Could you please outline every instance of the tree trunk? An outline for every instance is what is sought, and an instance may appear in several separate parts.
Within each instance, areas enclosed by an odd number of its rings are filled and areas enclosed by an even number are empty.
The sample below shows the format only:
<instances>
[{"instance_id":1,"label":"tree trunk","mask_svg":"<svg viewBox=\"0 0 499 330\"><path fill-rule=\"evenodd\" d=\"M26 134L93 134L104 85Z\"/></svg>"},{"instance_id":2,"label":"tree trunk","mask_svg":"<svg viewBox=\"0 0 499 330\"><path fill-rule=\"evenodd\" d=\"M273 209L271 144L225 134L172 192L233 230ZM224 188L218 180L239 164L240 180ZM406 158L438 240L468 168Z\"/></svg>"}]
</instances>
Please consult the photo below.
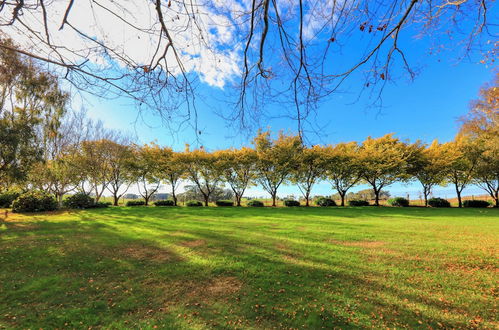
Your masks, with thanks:
<instances>
[{"instance_id":1,"label":"tree trunk","mask_svg":"<svg viewBox=\"0 0 499 330\"><path fill-rule=\"evenodd\" d=\"M306 194L305 196L306 202L305 206L308 207L309 207L309 201L310 197L309 195L311 194L307 193Z\"/></svg>"},{"instance_id":2,"label":"tree trunk","mask_svg":"<svg viewBox=\"0 0 499 330\"><path fill-rule=\"evenodd\" d=\"M118 206L119 204L119 198L115 192L113 195L113 204L114 206Z\"/></svg>"},{"instance_id":3,"label":"tree trunk","mask_svg":"<svg viewBox=\"0 0 499 330\"><path fill-rule=\"evenodd\" d=\"M61 207L63 206L63 194L58 194L60 193L56 194L58 203L58 206Z\"/></svg>"},{"instance_id":4,"label":"tree trunk","mask_svg":"<svg viewBox=\"0 0 499 330\"><path fill-rule=\"evenodd\" d=\"M461 208L462 208L462 205L461 192L458 188L456 184L456 190L458 201L458 207Z\"/></svg>"},{"instance_id":5,"label":"tree trunk","mask_svg":"<svg viewBox=\"0 0 499 330\"><path fill-rule=\"evenodd\" d=\"M338 191L339 194L341 199L341 206L344 207L345 205L345 196L346 194L347 193L343 192Z\"/></svg>"},{"instance_id":6,"label":"tree trunk","mask_svg":"<svg viewBox=\"0 0 499 330\"><path fill-rule=\"evenodd\" d=\"M146 197L144 197L145 201L145 206L148 206L149 204L149 200L151 195L146 195Z\"/></svg>"},{"instance_id":7,"label":"tree trunk","mask_svg":"<svg viewBox=\"0 0 499 330\"><path fill-rule=\"evenodd\" d=\"M206 207L209 206L209 195L203 195L204 199L204 202Z\"/></svg>"},{"instance_id":8,"label":"tree trunk","mask_svg":"<svg viewBox=\"0 0 499 330\"><path fill-rule=\"evenodd\" d=\"M276 207L276 193L272 193L272 207Z\"/></svg>"},{"instance_id":9,"label":"tree trunk","mask_svg":"<svg viewBox=\"0 0 499 330\"><path fill-rule=\"evenodd\" d=\"M177 206L177 198L175 192L175 186L176 185L172 184L172 197L174 202L174 206Z\"/></svg>"},{"instance_id":10,"label":"tree trunk","mask_svg":"<svg viewBox=\"0 0 499 330\"><path fill-rule=\"evenodd\" d=\"M236 206L241 207L241 203L242 195L240 196L237 194L235 194L236 202Z\"/></svg>"},{"instance_id":11,"label":"tree trunk","mask_svg":"<svg viewBox=\"0 0 499 330\"><path fill-rule=\"evenodd\" d=\"M379 206L379 196L381 189L377 190L376 188L373 188L375 195L375 206Z\"/></svg>"}]
</instances>

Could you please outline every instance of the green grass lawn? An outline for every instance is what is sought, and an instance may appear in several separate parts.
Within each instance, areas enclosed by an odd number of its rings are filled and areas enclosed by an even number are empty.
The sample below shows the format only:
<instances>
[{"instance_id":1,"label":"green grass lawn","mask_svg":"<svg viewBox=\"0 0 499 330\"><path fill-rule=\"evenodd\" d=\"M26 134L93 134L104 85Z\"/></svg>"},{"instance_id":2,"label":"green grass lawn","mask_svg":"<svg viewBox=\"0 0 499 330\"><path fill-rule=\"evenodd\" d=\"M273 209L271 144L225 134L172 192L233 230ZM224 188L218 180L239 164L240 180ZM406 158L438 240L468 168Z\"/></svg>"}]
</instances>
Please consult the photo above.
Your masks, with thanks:
<instances>
[{"instance_id":1,"label":"green grass lawn","mask_svg":"<svg viewBox=\"0 0 499 330\"><path fill-rule=\"evenodd\" d=\"M5 224L0 224L0 328L83 328L94 327L117 328L333 328L368 327L497 328L499 217L498 209L350 208L241 209L231 208L120 208L35 215L10 215Z\"/></svg>"}]
</instances>

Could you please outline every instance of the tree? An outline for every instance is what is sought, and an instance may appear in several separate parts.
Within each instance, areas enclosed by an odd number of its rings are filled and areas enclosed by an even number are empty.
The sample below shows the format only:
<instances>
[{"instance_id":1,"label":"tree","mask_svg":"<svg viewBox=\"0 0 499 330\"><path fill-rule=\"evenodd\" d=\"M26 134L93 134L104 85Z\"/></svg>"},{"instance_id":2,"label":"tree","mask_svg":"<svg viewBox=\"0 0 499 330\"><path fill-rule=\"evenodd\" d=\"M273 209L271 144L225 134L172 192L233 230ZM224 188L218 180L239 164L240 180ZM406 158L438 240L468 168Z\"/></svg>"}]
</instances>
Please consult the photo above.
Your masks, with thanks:
<instances>
[{"instance_id":1,"label":"tree","mask_svg":"<svg viewBox=\"0 0 499 330\"><path fill-rule=\"evenodd\" d=\"M129 146L115 142L109 141L105 150L108 154L107 156L109 161L108 172L109 176L107 188L113 195L113 205L118 207L119 200L128 190L132 182L132 178L129 169L129 165L131 161L132 152Z\"/></svg>"},{"instance_id":2,"label":"tree","mask_svg":"<svg viewBox=\"0 0 499 330\"><path fill-rule=\"evenodd\" d=\"M451 158L448 146L439 144L437 140L434 140L431 145L427 147L423 146L415 146L416 150L415 157L409 162L409 171L421 184L423 188L423 193L425 204L425 206L428 206L428 198L431 193L434 186L442 184L445 180L449 169L448 163Z\"/></svg>"},{"instance_id":3,"label":"tree","mask_svg":"<svg viewBox=\"0 0 499 330\"><path fill-rule=\"evenodd\" d=\"M185 173L186 169L186 165L183 161L183 159L180 154L175 152L171 148L165 147L160 150L159 157L157 160L159 168L159 175L163 181L169 185L171 189L173 201L175 206L177 206L178 199L177 196L176 191L181 180Z\"/></svg>"},{"instance_id":4,"label":"tree","mask_svg":"<svg viewBox=\"0 0 499 330\"><path fill-rule=\"evenodd\" d=\"M329 146L325 149L327 161L325 166L326 170L326 177L331 183L333 187L338 193L341 200L341 206L345 206L345 198L348 190L354 186L360 181L362 172L361 173L362 168L360 163L358 154L359 152L359 146L354 141L349 143L341 143L334 146Z\"/></svg>"},{"instance_id":5,"label":"tree","mask_svg":"<svg viewBox=\"0 0 499 330\"><path fill-rule=\"evenodd\" d=\"M159 189L161 181L160 167L158 161L161 150L157 145L151 144L153 145L145 145L141 147L136 145L131 147L131 158L128 164L128 170L131 176L132 180L136 182L137 184L139 194L144 198L147 207L151 198Z\"/></svg>"},{"instance_id":6,"label":"tree","mask_svg":"<svg viewBox=\"0 0 499 330\"><path fill-rule=\"evenodd\" d=\"M29 177L29 181L41 190L52 193L55 197L59 205L62 206L63 198L64 195L76 189L81 179L78 169L75 165L74 156L70 150L68 150L61 154L56 158L35 164L32 168Z\"/></svg>"},{"instance_id":7,"label":"tree","mask_svg":"<svg viewBox=\"0 0 499 330\"><path fill-rule=\"evenodd\" d=\"M318 145L316 145L309 148L303 148L300 153L297 154L296 160L297 166L293 170L291 177L291 182L296 183L303 195L306 201L305 206L309 206L310 197L313 186L319 180L325 176L325 170L326 160L324 148Z\"/></svg>"},{"instance_id":8,"label":"tree","mask_svg":"<svg viewBox=\"0 0 499 330\"><path fill-rule=\"evenodd\" d=\"M45 154L47 142L55 137L65 110L68 95L61 91L57 78L50 72L43 70L30 59L17 53L12 41L8 40L4 43L11 45L14 49L0 48L0 181L5 186L25 180L30 168L37 162L46 159Z\"/></svg>"},{"instance_id":9,"label":"tree","mask_svg":"<svg viewBox=\"0 0 499 330\"><path fill-rule=\"evenodd\" d=\"M181 156L183 162L186 166L186 177L195 184L203 196L205 206L209 205L210 198L211 194L215 191L221 181L222 175L221 169L216 162L215 156L211 153L206 152L203 148L190 151L188 145L185 152Z\"/></svg>"},{"instance_id":10,"label":"tree","mask_svg":"<svg viewBox=\"0 0 499 330\"><path fill-rule=\"evenodd\" d=\"M286 135L279 131L278 139L272 140L270 136L270 131L259 131L253 141L257 154L257 161L256 165L258 181L271 196L272 200L272 206L276 207L277 191L281 184L287 181L294 170L298 167L297 160L297 156L301 151L303 147L300 137L292 135Z\"/></svg>"},{"instance_id":11,"label":"tree","mask_svg":"<svg viewBox=\"0 0 499 330\"><path fill-rule=\"evenodd\" d=\"M462 208L462 199L461 195L464 188L472 182L474 171L481 153L478 144L465 136L458 134L453 141L446 143L444 147L448 149L447 167L448 165L447 180L454 185L458 201L458 206Z\"/></svg>"},{"instance_id":12,"label":"tree","mask_svg":"<svg viewBox=\"0 0 499 330\"><path fill-rule=\"evenodd\" d=\"M492 83L482 88L480 92L480 98L472 103L468 115L461 119L462 123L460 134L466 136L477 143L482 152L477 161L476 167L473 176L473 180L477 185L483 189L494 199L496 207L499 207L499 72Z\"/></svg>"},{"instance_id":13,"label":"tree","mask_svg":"<svg viewBox=\"0 0 499 330\"><path fill-rule=\"evenodd\" d=\"M79 149L79 153L77 163L80 171L84 178L82 185L82 190L84 182L88 183L90 187L90 191L94 194L95 202L98 202L104 192L107 188L111 180L111 167L112 163L110 150L113 148L114 142L106 139L101 140L83 141Z\"/></svg>"},{"instance_id":14,"label":"tree","mask_svg":"<svg viewBox=\"0 0 499 330\"><path fill-rule=\"evenodd\" d=\"M4 1L0 9L0 24L4 33L23 44L17 51L61 69L73 85L96 94L111 93L128 96L140 105L157 110L167 118L184 118L193 114L194 88L197 78L219 88L232 79L238 81L232 101L237 101L238 108L230 107L230 119L236 119L244 126L258 115L262 103L279 102L291 103L300 132L303 124L317 102L336 92L349 77L364 72L365 79L358 85L363 89L376 89L373 95L378 96L389 79L395 79L401 69L411 80L416 76L411 64L411 52L404 41L415 36L428 42L428 52L432 55L435 46L443 45L450 49L452 57L458 59L479 54L484 62L492 62L497 54L494 42L486 42L495 26L488 13L493 1L381 0L374 5L368 0L336 1L311 0L287 1L254 0L246 2L207 1L192 3L186 0L174 1L53 1L41 0L34 5L28 1ZM134 41L121 42L123 34L138 36ZM177 107L181 101L189 102L190 107ZM13 49L9 44L0 43L2 49Z\"/></svg>"},{"instance_id":15,"label":"tree","mask_svg":"<svg viewBox=\"0 0 499 330\"><path fill-rule=\"evenodd\" d=\"M257 156L255 149L244 147L240 149L235 149L223 150L215 152L215 157L217 160L217 164L220 168L224 181L227 182L234 193L236 204L236 206L241 206L241 200L245 191L253 182L255 180Z\"/></svg>"},{"instance_id":16,"label":"tree","mask_svg":"<svg viewBox=\"0 0 499 330\"><path fill-rule=\"evenodd\" d=\"M362 177L364 181L371 185L375 196L375 205L379 207L379 194L383 188L399 180L407 180L409 177L407 172L408 162L413 152L407 145L398 139L393 137L393 134L388 134L378 138L373 138L369 137L363 142L359 152L359 160L362 167Z\"/></svg>"}]
</instances>

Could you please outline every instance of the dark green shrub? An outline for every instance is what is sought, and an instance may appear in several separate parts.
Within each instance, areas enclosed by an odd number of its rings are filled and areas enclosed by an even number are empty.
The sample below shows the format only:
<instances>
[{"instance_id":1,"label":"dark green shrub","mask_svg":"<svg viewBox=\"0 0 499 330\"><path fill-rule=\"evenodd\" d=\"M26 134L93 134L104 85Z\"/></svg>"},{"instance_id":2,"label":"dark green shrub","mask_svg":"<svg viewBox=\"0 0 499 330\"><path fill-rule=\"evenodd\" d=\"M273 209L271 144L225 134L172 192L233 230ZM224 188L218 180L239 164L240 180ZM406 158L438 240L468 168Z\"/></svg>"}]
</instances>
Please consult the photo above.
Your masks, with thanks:
<instances>
[{"instance_id":1,"label":"dark green shrub","mask_svg":"<svg viewBox=\"0 0 499 330\"><path fill-rule=\"evenodd\" d=\"M388 204L392 206L403 207L408 207L409 205L409 200L405 199L407 198L400 197L396 197L394 198L388 199Z\"/></svg>"},{"instance_id":2,"label":"dark green shrub","mask_svg":"<svg viewBox=\"0 0 499 330\"><path fill-rule=\"evenodd\" d=\"M451 207L450 202L445 199L439 198L432 198L428 200L428 205L430 205L432 207Z\"/></svg>"},{"instance_id":3,"label":"dark green shrub","mask_svg":"<svg viewBox=\"0 0 499 330\"><path fill-rule=\"evenodd\" d=\"M96 202L98 203L94 203L94 205L90 208L106 208L112 205L112 203L110 202Z\"/></svg>"},{"instance_id":4,"label":"dark green shrub","mask_svg":"<svg viewBox=\"0 0 499 330\"><path fill-rule=\"evenodd\" d=\"M329 198L324 197L320 197L315 201L316 205L323 207L325 207L336 206L336 205L335 201Z\"/></svg>"},{"instance_id":5,"label":"dark green shrub","mask_svg":"<svg viewBox=\"0 0 499 330\"><path fill-rule=\"evenodd\" d=\"M88 195L84 193L77 193L75 194L67 197L63 202L63 204L65 208L76 209L85 209L94 207L94 199Z\"/></svg>"},{"instance_id":6,"label":"dark green shrub","mask_svg":"<svg viewBox=\"0 0 499 330\"><path fill-rule=\"evenodd\" d=\"M482 200L466 200L463 202L463 206L465 207L472 208L485 208L490 206L490 204L488 201Z\"/></svg>"},{"instance_id":7,"label":"dark green shrub","mask_svg":"<svg viewBox=\"0 0 499 330\"><path fill-rule=\"evenodd\" d=\"M145 201L143 200L130 200L132 201L127 201L125 205L128 206L143 206L145 205Z\"/></svg>"},{"instance_id":8,"label":"dark green shrub","mask_svg":"<svg viewBox=\"0 0 499 330\"><path fill-rule=\"evenodd\" d=\"M234 202L230 200L218 200L214 203L218 206L221 207L226 207L233 206L234 204Z\"/></svg>"},{"instance_id":9,"label":"dark green shrub","mask_svg":"<svg viewBox=\"0 0 499 330\"><path fill-rule=\"evenodd\" d=\"M264 203L258 200L251 200L249 201L248 201L246 205L249 207L264 207Z\"/></svg>"},{"instance_id":10,"label":"dark green shrub","mask_svg":"<svg viewBox=\"0 0 499 330\"><path fill-rule=\"evenodd\" d=\"M199 207L203 206L202 202L194 200L189 200L191 201L187 201L186 204L187 207Z\"/></svg>"},{"instance_id":11,"label":"dark green shrub","mask_svg":"<svg viewBox=\"0 0 499 330\"><path fill-rule=\"evenodd\" d=\"M161 201L157 201L153 203L156 206L174 206L174 201L172 200L159 200Z\"/></svg>"},{"instance_id":12,"label":"dark green shrub","mask_svg":"<svg viewBox=\"0 0 499 330\"><path fill-rule=\"evenodd\" d=\"M32 191L20 195L19 197L14 200L12 204L12 208L13 212L36 212L51 211L56 210L58 206L56 201L54 197L50 195L43 192L36 191Z\"/></svg>"},{"instance_id":13,"label":"dark green shrub","mask_svg":"<svg viewBox=\"0 0 499 330\"><path fill-rule=\"evenodd\" d=\"M285 200L284 203L285 206L290 207L295 207L300 206L300 202L295 200Z\"/></svg>"},{"instance_id":14,"label":"dark green shrub","mask_svg":"<svg viewBox=\"0 0 499 330\"><path fill-rule=\"evenodd\" d=\"M19 197L20 193L11 191L5 191L7 192L0 193L0 208L9 208L12 204L13 201L18 197Z\"/></svg>"},{"instance_id":15,"label":"dark green shrub","mask_svg":"<svg viewBox=\"0 0 499 330\"><path fill-rule=\"evenodd\" d=\"M349 202L348 200L348 205L351 206L368 206L370 205L368 201L364 200L350 200Z\"/></svg>"}]
</instances>

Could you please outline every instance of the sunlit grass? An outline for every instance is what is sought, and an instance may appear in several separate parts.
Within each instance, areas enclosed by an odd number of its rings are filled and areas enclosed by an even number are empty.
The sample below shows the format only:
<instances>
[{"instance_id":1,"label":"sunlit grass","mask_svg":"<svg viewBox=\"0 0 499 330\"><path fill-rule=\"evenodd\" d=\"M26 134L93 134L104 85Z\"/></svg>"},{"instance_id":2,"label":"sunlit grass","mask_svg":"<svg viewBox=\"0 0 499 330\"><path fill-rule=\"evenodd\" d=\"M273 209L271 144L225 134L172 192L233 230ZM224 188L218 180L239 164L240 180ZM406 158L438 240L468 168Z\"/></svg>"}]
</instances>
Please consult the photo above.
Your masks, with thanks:
<instances>
[{"instance_id":1,"label":"sunlit grass","mask_svg":"<svg viewBox=\"0 0 499 330\"><path fill-rule=\"evenodd\" d=\"M497 257L499 211L494 209L354 208L239 209L235 208L122 208L34 215L9 214L6 224L0 225L0 327L14 328L111 327L209 328L214 327L246 328L333 327L478 327L497 328Z\"/></svg>"}]
</instances>

